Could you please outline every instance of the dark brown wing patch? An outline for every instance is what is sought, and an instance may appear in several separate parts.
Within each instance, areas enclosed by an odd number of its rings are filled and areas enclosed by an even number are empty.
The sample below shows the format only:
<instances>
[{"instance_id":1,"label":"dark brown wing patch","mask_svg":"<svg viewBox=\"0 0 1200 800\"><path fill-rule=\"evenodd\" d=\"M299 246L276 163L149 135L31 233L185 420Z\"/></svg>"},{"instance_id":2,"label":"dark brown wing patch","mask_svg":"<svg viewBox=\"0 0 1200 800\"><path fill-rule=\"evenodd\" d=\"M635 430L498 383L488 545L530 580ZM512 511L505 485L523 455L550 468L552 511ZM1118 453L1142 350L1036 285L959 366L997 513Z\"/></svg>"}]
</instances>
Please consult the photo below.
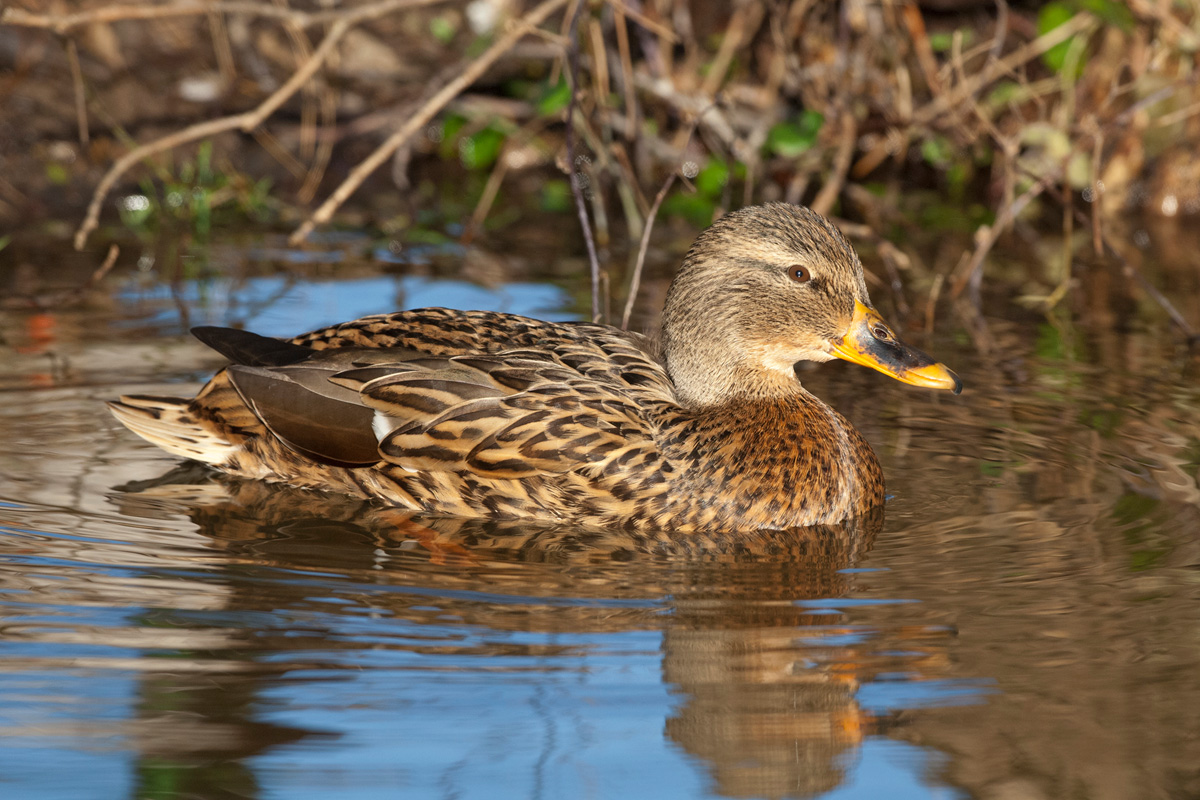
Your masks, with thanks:
<instances>
[{"instance_id":1,"label":"dark brown wing patch","mask_svg":"<svg viewBox=\"0 0 1200 800\"><path fill-rule=\"evenodd\" d=\"M381 460L371 425L374 412L361 404L356 393L325 380L330 373L324 370L231 366L228 370L231 383L246 404L272 433L290 448L317 461L335 466L354 467L373 465Z\"/></svg>"}]
</instances>

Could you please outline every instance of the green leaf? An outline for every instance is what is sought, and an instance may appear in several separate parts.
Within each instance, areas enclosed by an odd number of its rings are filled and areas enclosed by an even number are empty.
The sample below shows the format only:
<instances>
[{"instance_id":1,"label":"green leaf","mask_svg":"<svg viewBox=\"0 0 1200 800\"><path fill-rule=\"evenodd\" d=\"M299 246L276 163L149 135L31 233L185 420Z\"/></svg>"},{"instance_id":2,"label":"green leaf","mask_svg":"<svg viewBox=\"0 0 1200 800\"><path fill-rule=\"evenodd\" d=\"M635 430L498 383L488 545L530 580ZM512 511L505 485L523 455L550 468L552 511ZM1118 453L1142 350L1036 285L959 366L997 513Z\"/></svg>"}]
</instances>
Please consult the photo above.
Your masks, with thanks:
<instances>
[{"instance_id":1,"label":"green leaf","mask_svg":"<svg viewBox=\"0 0 1200 800\"><path fill-rule=\"evenodd\" d=\"M196 181L203 185L213 184L214 176L212 168L212 140L205 140L200 143L197 151L196 162Z\"/></svg>"},{"instance_id":2,"label":"green leaf","mask_svg":"<svg viewBox=\"0 0 1200 800\"><path fill-rule=\"evenodd\" d=\"M70 180L70 175L67 169L63 164L56 162L50 162L45 165L45 174L49 183L60 186L67 184Z\"/></svg>"},{"instance_id":3,"label":"green leaf","mask_svg":"<svg viewBox=\"0 0 1200 800\"><path fill-rule=\"evenodd\" d=\"M211 193L204 189L196 188L191 191L191 211L193 228L196 234L202 239L207 238L211 232L212 222Z\"/></svg>"},{"instance_id":4,"label":"green leaf","mask_svg":"<svg viewBox=\"0 0 1200 800\"><path fill-rule=\"evenodd\" d=\"M432 36L439 42L443 44L448 44L453 40L458 31L458 26L453 18L448 14L443 14L432 19L429 24L429 29Z\"/></svg>"},{"instance_id":5,"label":"green leaf","mask_svg":"<svg viewBox=\"0 0 1200 800\"><path fill-rule=\"evenodd\" d=\"M945 168L953 161L954 149L951 143L944 137L937 136L924 141L921 146L922 157L930 166Z\"/></svg>"},{"instance_id":6,"label":"green leaf","mask_svg":"<svg viewBox=\"0 0 1200 800\"><path fill-rule=\"evenodd\" d=\"M565 212L570 209L572 200L570 186L567 180L561 179L552 179L543 184L540 195L540 206L542 210L552 212Z\"/></svg>"},{"instance_id":7,"label":"green leaf","mask_svg":"<svg viewBox=\"0 0 1200 800\"><path fill-rule=\"evenodd\" d=\"M506 134L491 125L472 135L461 140L459 144L459 155L464 166L468 169L487 169L497 160L506 139Z\"/></svg>"},{"instance_id":8,"label":"green leaf","mask_svg":"<svg viewBox=\"0 0 1200 800\"><path fill-rule=\"evenodd\" d=\"M993 108L998 108L1007 105L1014 100L1019 101L1023 99L1026 91L1021 85L1013 81L999 81L987 95L986 103Z\"/></svg>"},{"instance_id":9,"label":"green leaf","mask_svg":"<svg viewBox=\"0 0 1200 800\"><path fill-rule=\"evenodd\" d=\"M728 182L730 175L730 169L726 162L711 157L706 165L695 178L694 183L699 193L708 197L716 197L720 195Z\"/></svg>"},{"instance_id":10,"label":"green leaf","mask_svg":"<svg viewBox=\"0 0 1200 800\"><path fill-rule=\"evenodd\" d=\"M539 116L544 117L556 115L566 109L570 100L570 88L566 79L562 77L557 84L545 88L536 106Z\"/></svg>"},{"instance_id":11,"label":"green leaf","mask_svg":"<svg viewBox=\"0 0 1200 800\"><path fill-rule=\"evenodd\" d=\"M1076 360L1078 354L1070 338L1064 335L1064 331L1051 323L1044 323L1038 326L1037 338L1034 349L1037 356L1045 362L1056 362Z\"/></svg>"},{"instance_id":12,"label":"green leaf","mask_svg":"<svg viewBox=\"0 0 1200 800\"><path fill-rule=\"evenodd\" d=\"M953 41L955 32L943 32L930 33L928 37L930 46L933 51L939 53L949 52L953 46ZM974 32L969 29L961 29L962 46L964 49L970 46L974 41Z\"/></svg>"},{"instance_id":13,"label":"green leaf","mask_svg":"<svg viewBox=\"0 0 1200 800\"><path fill-rule=\"evenodd\" d=\"M985 460L980 462L980 471L983 476L995 478L1001 477L1004 473L1004 464L1000 462L988 461Z\"/></svg>"},{"instance_id":14,"label":"green leaf","mask_svg":"<svg viewBox=\"0 0 1200 800\"><path fill-rule=\"evenodd\" d=\"M1123 526L1132 525L1143 520L1157 510L1160 504L1160 500L1132 492L1126 492L1117 498L1113 504L1110 513L1117 523Z\"/></svg>"},{"instance_id":15,"label":"green leaf","mask_svg":"<svg viewBox=\"0 0 1200 800\"><path fill-rule=\"evenodd\" d=\"M1128 32L1133 30L1135 22L1134 16L1125 3L1112 0L1078 0L1081 8L1088 11L1107 24Z\"/></svg>"},{"instance_id":16,"label":"green leaf","mask_svg":"<svg viewBox=\"0 0 1200 800\"><path fill-rule=\"evenodd\" d=\"M426 228L412 228L404 232L404 239L407 244L440 245L445 245L455 241L443 232Z\"/></svg>"},{"instance_id":17,"label":"green leaf","mask_svg":"<svg viewBox=\"0 0 1200 800\"><path fill-rule=\"evenodd\" d=\"M439 155L442 159L449 160L457 153L458 145L458 133L465 125L467 121L465 117L457 114L451 114L442 121L440 132L441 137L438 149Z\"/></svg>"},{"instance_id":18,"label":"green leaf","mask_svg":"<svg viewBox=\"0 0 1200 800\"><path fill-rule=\"evenodd\" d=\"M919 224L926 229L937 231L972 233L981 225L994 223L994 212L979 204L964 205L960 203L935 203L922 207L917 216Z\"/></svg>"},{"instance_id":19,"label":"green leaf","mask_svg":"<svg viewBox=\"0 0 1200 800\"><path fill-rule=\"evenodd\" d=\"M1072 19L1075 15L1075 10L1069 3L1056 1L1046 4L1039 12L1037 22L1037 31L1039 35L1043 35L1057 28ZM1079 35L1078 34L1046 51L1041 57L1044 64L1056 73L1060 73L1063 69L1072 41ZM1083 59L1079 59L1081 67Z\"/></svg>"},{"instance_id":20,"label":"green leaf","mask_svg":"<svg viewBox=\"0 0 1200 800\"><path fill-rule=\"evenodd\" d=\"M691 224L697 227L705 227L711 224L716 205L715 199L703 196L698 193L692 194L677 193L670 196L663 202L662 211L669 216L682 216Z\"/></svg>"},{"instance_id":21,"label":"green leaf","mask_svg":"<svg viewBox=\"0 0 1200 800\"><path fill-rule=\"evenodd\" d=\"M962 161L958 161L950 164L946 170L946 180L949 193L952 198L963 198L968 182L973 175L968 162Z\"/></svg>"},{"instance_id":22,"label":"green leaf","mask_svg":"<svg viewBox=\"0 0 1200 800\"><path fill-rule=\"evenodd\" d=\"M824 116L817 111L805 110L798 119L777 124L768 133L766 144L768 152L786 158L795 158L810 149L815 143L824 121Z\"/></svg>"},{"instance_id":23,"label":"green leaf","mask_svg":"<svg viewBox=\"0 0 1200 800\"><path fill-rule=\"evenodd\" d=\"M492 43L492 36L477 36L466 48L465 54L468 59L473 59L481 55Z\"/></svg>"},{"instance_id":24,"label":"green leaf","mask_svg":"<svg viewBox=\"0 0 1200 800\"><path fill-rule=\"evenodd\" d=\"M1085 426L1094 430L1102 437L1111 439L1116 436L1124 420L1124 409L1114 406L1081 409L1077 417L1078 422Z\"/></svg>"},{"instance_id":25,"label":"green leaf","mask_svg":"<svg viewBox=\"0 0 1200 800\"><path fill-rule=\"evenodd\" d=\"M528 79L519 77L513 77L503 82L501 86L501 95L508 97L535 102L540 96L542 85Z\"/></svg>"}]
</instances>

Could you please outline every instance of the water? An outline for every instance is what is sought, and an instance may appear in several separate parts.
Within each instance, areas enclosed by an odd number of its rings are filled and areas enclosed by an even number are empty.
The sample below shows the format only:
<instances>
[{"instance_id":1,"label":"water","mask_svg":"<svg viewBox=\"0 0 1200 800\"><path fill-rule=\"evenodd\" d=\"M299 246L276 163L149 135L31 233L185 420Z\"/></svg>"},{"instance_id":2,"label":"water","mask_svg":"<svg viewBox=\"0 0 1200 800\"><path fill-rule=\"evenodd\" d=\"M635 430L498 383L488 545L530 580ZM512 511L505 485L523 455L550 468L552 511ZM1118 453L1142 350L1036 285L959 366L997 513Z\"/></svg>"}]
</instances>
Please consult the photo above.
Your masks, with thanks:
<instances>
[{"instance_id":1,"label":"water","mask_svg":"<svg viewBox=\"0 0 1200 800\"><path fill-rule=\"evenodd\" d=\"M400 305L487 307L560 319L570 315L571 296L553 283L504 280L493 289L433 276L362 274L337 283L319 277L319 265L295 279L268 272L175 283L173 290L145 275L114 276L114 291L69 311L8 315L0 388L0 793L21 798L784 798L1200 798L1200 403L1195 357L1178 351L1154 320L1117 333L1058 328L1033 316L991 322L991 355L948 337L924 343L961 373L969 389L960 399L914 389L846 364L805 372L804 383L850 416L880 453L893 495L883 518L823 531L658 545L612 533L445 521L402 525L357 502L192 475L154 481L176 463L113 422L100 401L129 390L189 394L220 361L180 334L185 324L237 322L277 336Z\"/></svg>"}]
</instances>

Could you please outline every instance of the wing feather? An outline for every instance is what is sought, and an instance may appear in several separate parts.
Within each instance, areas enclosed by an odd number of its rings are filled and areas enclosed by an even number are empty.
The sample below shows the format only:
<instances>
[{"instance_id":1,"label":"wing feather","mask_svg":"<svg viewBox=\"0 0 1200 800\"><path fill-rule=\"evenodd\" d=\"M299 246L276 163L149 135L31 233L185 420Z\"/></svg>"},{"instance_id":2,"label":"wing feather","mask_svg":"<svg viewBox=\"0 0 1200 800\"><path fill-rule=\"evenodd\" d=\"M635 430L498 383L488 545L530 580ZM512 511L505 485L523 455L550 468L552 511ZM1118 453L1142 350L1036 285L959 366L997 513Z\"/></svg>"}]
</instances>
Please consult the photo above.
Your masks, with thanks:
<instances>
[{"instance_id":1,"label":"wing feather","mask_svg":"<svg viewBox=\"0 0 1200 800\"><path fill-rule=\"evenodd\" d=\"M452 471L492 479L523 479L590 468L609 473L631 454L655 451L657 407L675 402L671 381L643 338L598 325L545 323L507 315L427 309L359 320L294 339L289 346L249 342L267 354L232 372L235 385L249 409L287 446L311 458L344 466L364 465L376 457L410 471ZM297 346L312 348L312 357L296 362Z\"/></svg>"}]
</instances>

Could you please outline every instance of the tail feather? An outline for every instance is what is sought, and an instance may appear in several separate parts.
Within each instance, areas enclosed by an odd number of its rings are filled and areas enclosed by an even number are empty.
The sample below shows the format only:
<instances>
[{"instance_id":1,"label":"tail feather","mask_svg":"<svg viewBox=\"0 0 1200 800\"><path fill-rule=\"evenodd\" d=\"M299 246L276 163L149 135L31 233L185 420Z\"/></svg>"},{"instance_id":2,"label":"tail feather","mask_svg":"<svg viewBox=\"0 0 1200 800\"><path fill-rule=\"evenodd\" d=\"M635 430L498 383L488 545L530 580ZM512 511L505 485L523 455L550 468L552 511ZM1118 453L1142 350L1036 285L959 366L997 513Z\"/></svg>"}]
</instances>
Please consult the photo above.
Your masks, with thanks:
<instances>
[{"instance_id":1,"label":"tail feather","mask_svg":"<svg viewBox=\"0 0 1200 800\"><path fill-rule=\"evenodd\" d=\"M119 421L142 438L177 456L217 466L224 465L239 448L199 421L189 410L190 401L186 398L142 395L128 395L107 403L110 409Z\"/></svg>"}]
</instances>

